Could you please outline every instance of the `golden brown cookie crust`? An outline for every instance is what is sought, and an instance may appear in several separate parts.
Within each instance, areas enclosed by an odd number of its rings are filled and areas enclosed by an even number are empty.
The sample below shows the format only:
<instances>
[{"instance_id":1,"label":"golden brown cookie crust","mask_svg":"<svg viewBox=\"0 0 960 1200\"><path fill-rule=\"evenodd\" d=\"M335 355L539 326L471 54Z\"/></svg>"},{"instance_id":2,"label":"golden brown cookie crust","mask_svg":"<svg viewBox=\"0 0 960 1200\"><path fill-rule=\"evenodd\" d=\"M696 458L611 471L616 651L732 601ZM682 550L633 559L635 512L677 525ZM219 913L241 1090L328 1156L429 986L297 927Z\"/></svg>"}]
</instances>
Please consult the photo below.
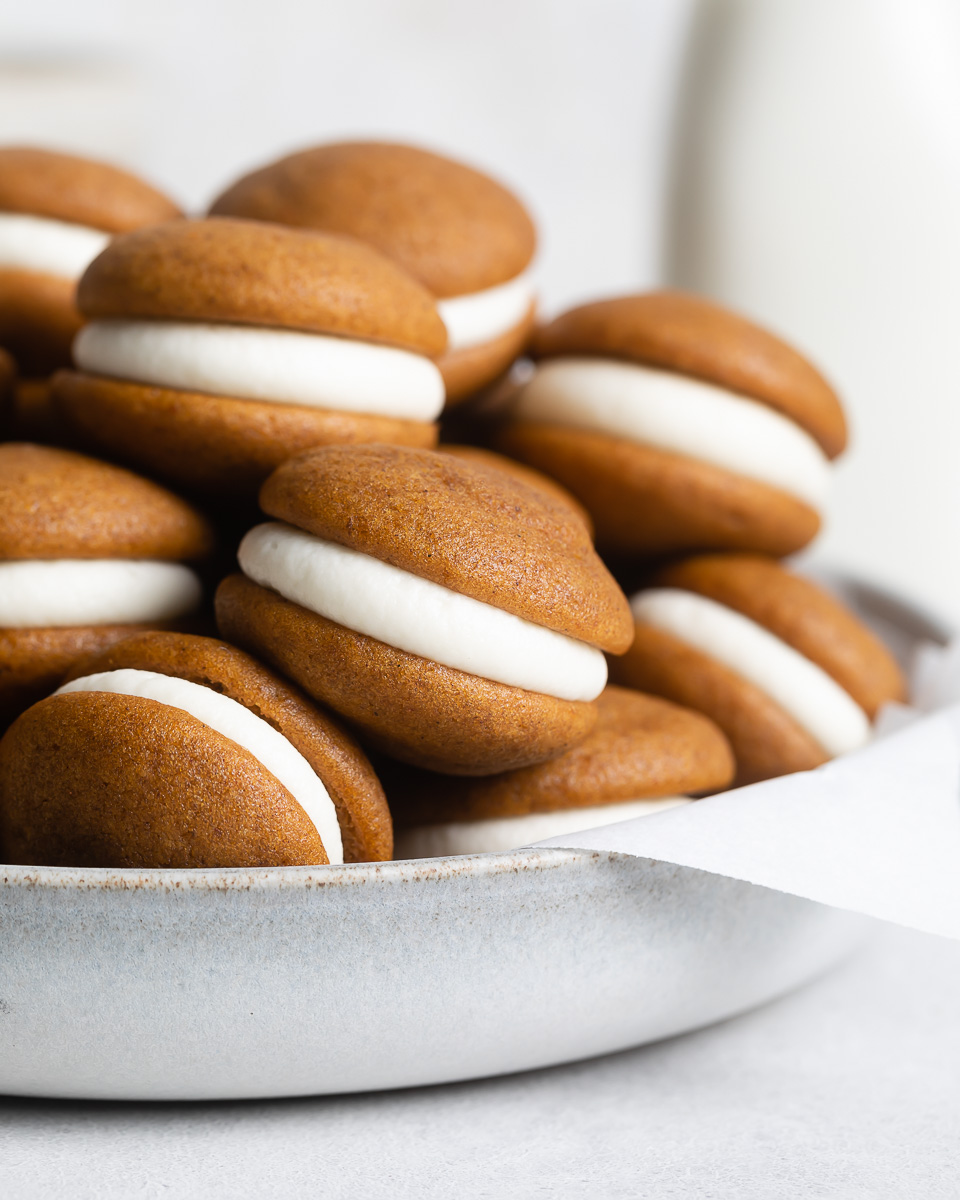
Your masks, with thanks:
<instances>
[{"instance_id":1,"label":"golden brown cookie crust","mask_svg":"<svg viewBox=\"0 0 960 1200\"><path fill-rule=\"evenodd\" d=\"M107 163L34 147L14 146L0 148L0 211L29 214L86 226L112 233L119 233L169 220L182 215L178 207L165 195L135 175Z\"/></svg>"},{"instance_id":2,"label":"golden brown cookie crust","mask_svg":"<svg viewBox=\"0 0 960 1200\"><path fill-rule=\"evenodd\" d=\"M75 305L76 281L48 274L2 266L0 270L0 341L13 355L23 373L43 375L70 363L72 342L82 323Z\"/></svg>"},{"instance_id":3,"label":"golden brown cookie crust","mask_svg":"<svg viewBox=\"0 0 960 1200\"><path fill-rule=\"evenodd\" d=\"M132 383L74 372L59 372L54 379L54 402L64 421L85 444L192 492L222 495L253 496L270 473L289 458L311 448L329 444L384 442L431 449L436 443L439 429L435 423L247 400Z\"/></svg>"},{"instance_id":4,"label":"golden brown cookie crust","mask_svg":"<svg viewBox=\"0 0 960 1200\"><path fill-rule=\"evenodd\" d=\"M737 786L797 771L810 770L828 760L829 754L763 690L711 657L690 646L680 638L638 622L634 644L624 657L610 660L610 676L617 684L656 694L704 714L719 726L732 746L737 766Z\"/></svg>"},{"instance_id":5,"label":"golden brown cookie crust","mask_svg":"<svg viewBox=\"0 0 960 1200\"><path fill-rule=\"evenodd\" d=\"M119 467L66 450L23 443L0 444L0 560L76 558L141 558L171 560L200 558L211 550L213 535L209 524L196 509L155 483Z\"/></svg>"},{"instance_id":6,"label":"golden brown cookie crust","mask_svg":"<svg viewBox=\"0 0 960 1200\"><path fill-rule=\"evenodd\" d=\"M383 861L392 858L393 842L391 817L380 782L361 748L338 724L298 690L244 652L217 639L174 633L144 633L133 635L70 673L69 678L122 669L144 670L184 679L221 693L243 705L280 732L301 753L321 779L335 804L343 840L345 862Z\"/></svg>"},{"instance_id":7,"label":"golden brown cookie crust","mask_svg":"<svg viewBox=\"0 0 960 1200\"><path fill-rule=\"evenodd\" d=\"M104 693L78 693L49 697L22 714L0 742L0 837L10 861L30 865L132 868L198 868L309 865L328 861L319 834L297 801L253 755L184 711L149 699Z\"/></svg>"},{"instance_id":8,"label":"golden brown cookie crust","mask_svg":"<svg viewBox=\"0 0 960 1200\"><path fill-rule=\"evenodd\" d=\"M490 177L463 164L414 146L377 142L346 142L318 146L286 157L241 178L216 199L210 209L212 215L242 217L350 235L372 245L398 263L439 298L478 292L516 277L529 265L536 247L536 232L527 211L514 195Z\"/></svg>"},{"instance_id":9,"label":"golden brown cookie crust","mask_svg":"<svg viewBox=\"0 0 960 1200\"><path fill-rule=\"evenodd\" d=\"M389 260L364 244L345 238L248 220L179 220L118 237L88 268L77 289L78 309L87 318L144 318L254 325L342 336L385 343L434 358L446 348L446 332L431 294Z\"/></svg>"},{"instance_id":10,"label":"golden brown cookie crust","mask_svg":"<svg viewBox=\"0 0 960 1200\"><path fill-rule=\"evenodd\" d=\"M265 483L259 496L264 512L323 538L344 545L548 628L615 653L625 650L633 634L627 600L595 552L585 527L565 505L515 479L438 452L374 445L320 448L283 464Z\"/></svg>"},{"instance_id":11,"label":"golden brown cookie crust","mask_svg":"<svg viewBox=\"0 0 960 1200\"><path fill-rule=\"evenodd\" d=\"M69 669L143 628L138 625L112 625L57 628L0 629L0 732L26 708L47 696L61 684Z\"/></svg>"},{"instance_id":12,"label":"golden brown cookie crust","mask_svg":"<svg viewBox=\"0 0 960 1200\"><path fill-rule=\"evenodd\" d=\"M535 305L531 304L526 319L496 338L478 345L444 353L437 362L444 380L447 408L452 407L467 399L505 374L526 349L535 324Z\"/></svg>"},{"instance_id":13,"label":"golden brown cookie crust","mask_svg":"<svg viewBox=\"0 0 960 1200\"><path fill-rule=\"evenodd\" d=\"M760 401L796 422L818 441L828 457L834 458L845 448L847 437L846 421L840 401L828 382L804 357L774 335L742 317L699 296L675 291L661 291L594 302L570 310L536 332L532 344L534 356L595 355L632 361L688 375Z\"/></svg>"},{"instance_id":14,"label":"golden brown cookie crust","mask_svg":"<svg viewBox=\"0 0 960 1200\"><path fill-rule=\"evenodd\" d=\"M565 701L482 679L415 656L326 620L239 575L231 575L219 587L216 598L217 624L225 637L257 654L351 723L365 741L410 764L461 776L487 774L544 760L563 752L587 735L598 717L595 703Z\"/></svg>"},{"instance_id":15,"label":"golden brown cookie crust","mask_svg":"<svg viewBox=\"0 0 960 1200\"><path fill-rule=\"evenodd\" d=\"M398 826L481 820L597 806L637 799L649 799L718 790L733 780L734 760L730 746L716 725L701 715L657 697L609 686L598 699L598 721L592 732L576 746L548 762L478 779L456 779L407 768L386 776L391 808Z\"/></svg>"},{"instance_id":16,"label":"golden brown cookie crust","mask_svg":"<svg viewBox=\"0 0 960 1200\"><path fill-rule=\"evenodd\" d=\"M757 555L711 555L690 559L664 569L656 578L659 585L686 589L726 605L760 624L827 672L872 718L885 702L905 700L906 688L902 672L886 647L844 605L811 581L787 571L780 564Z\"/></svg>"},{"instance_id":17,"label":"golden brown cookie crust","mask_svg":"<svg viewBox=\"0 0 960 1200\"><path fill-rule=\"evenodd\" d=\"M498 449L557 479L583 503L594 521L598 547L609 555L658 555L712 549L759 551L776 557L794 553L810 542L820 529L820 516L807 504L764 483L688 457L603 434L540 422L516 421L504 425L494 438Z\"/></svg>"},{"instance_id":18,"label":"golden brown cookie crust","mask_svg":"<svg viewBox=\"0 0 960 1200\"><path fill-rule=\"evenodd\" d=\"M588 512L568 490L547 475L506 456L479 446L443 443L437 447L439 452L452 455L460 460L508 474L529 486L547 493L555 500L569 506L583 522L592 536L593 524Z\"/></svg>"}]
</instances>

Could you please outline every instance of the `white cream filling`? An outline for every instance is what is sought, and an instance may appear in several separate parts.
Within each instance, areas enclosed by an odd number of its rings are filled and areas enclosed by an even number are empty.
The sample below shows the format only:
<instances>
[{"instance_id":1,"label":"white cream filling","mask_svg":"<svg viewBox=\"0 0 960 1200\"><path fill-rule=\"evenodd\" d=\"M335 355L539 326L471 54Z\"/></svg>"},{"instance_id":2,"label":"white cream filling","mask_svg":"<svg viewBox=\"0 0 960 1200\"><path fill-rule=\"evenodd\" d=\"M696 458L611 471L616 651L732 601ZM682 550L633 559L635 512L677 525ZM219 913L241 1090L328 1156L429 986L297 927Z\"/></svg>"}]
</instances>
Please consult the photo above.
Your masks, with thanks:
<instances>
[{"instance_id":1,"label":"white cream filling","mask_svg":"<svg viewBox=\"0 0 960 1200\"><path fill-rule=\"evenodd\" d=\"M273 523L257 526L244 537L237 554L243 572L259 584L332 621L404 651L489 680L567 700L593 700L606 684L607 668L603 654L591 646L444 587L365 554L319 538L288 525Z\"/></svg>"},{"instance_id":2,"label":"white cream filling","mask_svg":"<svg viewBox=\"0 0 960 1200\"><path fill-rule=\"evenodd\" d=\"M518 417L573 426L638 442L689 457L778 488L821 511L827 499L830 474L829 461L816 441L793 421L760 403L711 384L671 372L610 360L570 357L544 361L514 401L512 411Z\"/></svg>"},{"instance_id":3,"label":"white cream filling","mask_svg":"<svg viewBox=\"0 0 960 1200\"><path fill-rule=\"evenodd\" d=\"M287 330L237 325L113 319L93 321L80 330L72 346L75 363L85 371L154 385L246 399L426 421L433 421L443 408L445 397L443 379L436 365L427 357L405 350L355 339Z\"/></svg>"},{"instance_id":4,"label":"white cream filling","mask_svg":"<svg viewBox=\"0 0 960 1200\"><path fill-rule=\"evenodd\" d=\"M81 692L105 692L144 698L184 711L249 752L286 788L300 805L318 832L331 864L343 863L342 839L335 806L323 783L305 758L281 733L240 703L207 687L179 678L138 669L120 669L86 676L63 685L54 695Z\"/></svg>"},{"instance_id":5,"label":"white cream filling","mask_svg":"<svg viewBox=\"0 0 960 1200\"><path fill-rule=\"evenodd\" d=\"M460 350L494 340L520 323L526 315L535 296L533 282L528 274L524 273L505 283L474 293L438 300L437 306L448 333L448 351Z\"/></svg>"},{"instance_id":6,"label":"white cream filling","mask_svg":"<svg viewBox=\"0 0 960 1200\"><path fill-rule=\"evenodd\" d=\"M662 588L638 592L630 602L635 619L676 637L729 667L769 695L833 757L864 746L872 737L869 716L839 684L820 667L759 624L736 611L701 595L680 589Z\"/></svg>"},{"instance_id":7,"label":"white cream filling","mask_svg":"<svg viewBox=\"0 0 960 1200\"><path fill-rule=\"evenodd\" d=\"M0 628L33 628L128 624L174 619L196 608L203 596L200 581L192 570L179 563L124 559L72 560L0 561Z\"/></svg>"},{"instance_id":8,"label":"white cream filling","mask_svg":"<svg viewBox=\"0 0 960 1200\"><path fill-rule=\"evenodd\" d=\"M512 850L553 837L649 815L691 802L683 796L658 799L627 801L602 806L528 814L520 816L429 825L398 830L395 836L394 858L428 858Z\"/></svg>"},{"instance_id":9,"label":"white cream filling","mask_svg":"<svg viewBox=\"0 0 960 1200\"><path fill-rule=\"evenodd\" d=\"M111 234L85 226L28 214L0 213L0 267L28 270L70 279L78 279L92 260L105 248L111 239Z\"/></svg>"}]
</instances>

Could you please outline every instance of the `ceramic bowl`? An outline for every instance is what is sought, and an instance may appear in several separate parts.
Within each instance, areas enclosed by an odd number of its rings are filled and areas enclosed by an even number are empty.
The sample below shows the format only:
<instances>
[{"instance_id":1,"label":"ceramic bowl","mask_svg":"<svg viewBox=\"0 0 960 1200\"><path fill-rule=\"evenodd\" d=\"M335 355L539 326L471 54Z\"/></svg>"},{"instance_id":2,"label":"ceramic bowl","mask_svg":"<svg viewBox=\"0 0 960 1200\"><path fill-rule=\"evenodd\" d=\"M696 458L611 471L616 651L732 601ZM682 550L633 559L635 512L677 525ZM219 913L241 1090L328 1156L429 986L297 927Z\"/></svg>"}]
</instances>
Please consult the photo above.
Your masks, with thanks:
<instances>
[{"instance_id":1,"label":"ceramic bowl","mask_svg":"<svg viewBox=\"0 0 960 1200\"><path fill-rule=\"evenodd\" d=\"M743 882L661 862L607 853L536 848L518 852L370 865L249 870L149 871L0 867L0 1093L38 1096L125 1099L223 1099L357 1091L436 1083L529 1069L605 1053L694 1029L756 1006L820 974L850 951L870 923L852 914ZM879 590L844 584L865 614L888 626L902 652L922 636L940 638L944 631L917 609Z\"/></svg>"}]
</instances>

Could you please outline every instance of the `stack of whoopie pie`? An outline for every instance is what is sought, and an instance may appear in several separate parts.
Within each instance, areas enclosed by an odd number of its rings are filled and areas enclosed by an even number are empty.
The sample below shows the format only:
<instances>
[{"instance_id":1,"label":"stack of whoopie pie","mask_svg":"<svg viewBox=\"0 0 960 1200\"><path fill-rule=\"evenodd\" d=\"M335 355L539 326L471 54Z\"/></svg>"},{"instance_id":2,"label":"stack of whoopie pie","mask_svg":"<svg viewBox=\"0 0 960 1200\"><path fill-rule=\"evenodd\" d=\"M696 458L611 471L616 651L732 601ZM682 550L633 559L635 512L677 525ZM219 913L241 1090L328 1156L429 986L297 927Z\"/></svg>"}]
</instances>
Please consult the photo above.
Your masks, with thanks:
<instances>
[{"instance_id":1,"label":"stack of whoopie pie","mask_svg":"<svg viewBox=\"0 0 960 1200\"><path fill-rule=\"evenodd\" d=\"M803 356L768 331L699 297L667 291L593 301L537 325L533 220L501 183L461 163L410 145L345 141L293 153L237 179L201 218L185 219L162 194L120 169L41 150L0 150L0 861L69 866L192 867L315 865L512 849L563 832L660 813L730 786L809 768L866 744L879 707L904 695L903 676L887 649L835 598L779 561L811 543L826 513L831 463L847 442L843 408L828 382Z\"/></svg>"}]
</instances>

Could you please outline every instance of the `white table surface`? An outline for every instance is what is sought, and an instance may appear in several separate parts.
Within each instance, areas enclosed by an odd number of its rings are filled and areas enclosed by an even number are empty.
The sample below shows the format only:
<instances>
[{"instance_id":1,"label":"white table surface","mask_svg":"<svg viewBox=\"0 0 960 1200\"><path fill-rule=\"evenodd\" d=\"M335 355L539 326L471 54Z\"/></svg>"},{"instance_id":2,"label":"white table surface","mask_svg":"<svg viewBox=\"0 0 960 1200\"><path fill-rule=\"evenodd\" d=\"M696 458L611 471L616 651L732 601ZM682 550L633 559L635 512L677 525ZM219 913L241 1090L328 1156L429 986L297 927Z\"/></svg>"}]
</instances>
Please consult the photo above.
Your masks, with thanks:
<instances>
[{"instance_id":1,"label":"white table surface","mask_svg":"<svg viewBox=\"0 0 960 1200\"><path fill-rule=\"evenodd\" d=\"M477 1083L363 1096L264 1102L143 1105L0 1099L0 1196L7 1200L26 1198L201 1197L615 1197L792 1198L957 1197L960 1192L960 944L880 925L861 952L828 977L773 1005L698 1033L592 1062Z\"/></svg>"}]
</instances>

